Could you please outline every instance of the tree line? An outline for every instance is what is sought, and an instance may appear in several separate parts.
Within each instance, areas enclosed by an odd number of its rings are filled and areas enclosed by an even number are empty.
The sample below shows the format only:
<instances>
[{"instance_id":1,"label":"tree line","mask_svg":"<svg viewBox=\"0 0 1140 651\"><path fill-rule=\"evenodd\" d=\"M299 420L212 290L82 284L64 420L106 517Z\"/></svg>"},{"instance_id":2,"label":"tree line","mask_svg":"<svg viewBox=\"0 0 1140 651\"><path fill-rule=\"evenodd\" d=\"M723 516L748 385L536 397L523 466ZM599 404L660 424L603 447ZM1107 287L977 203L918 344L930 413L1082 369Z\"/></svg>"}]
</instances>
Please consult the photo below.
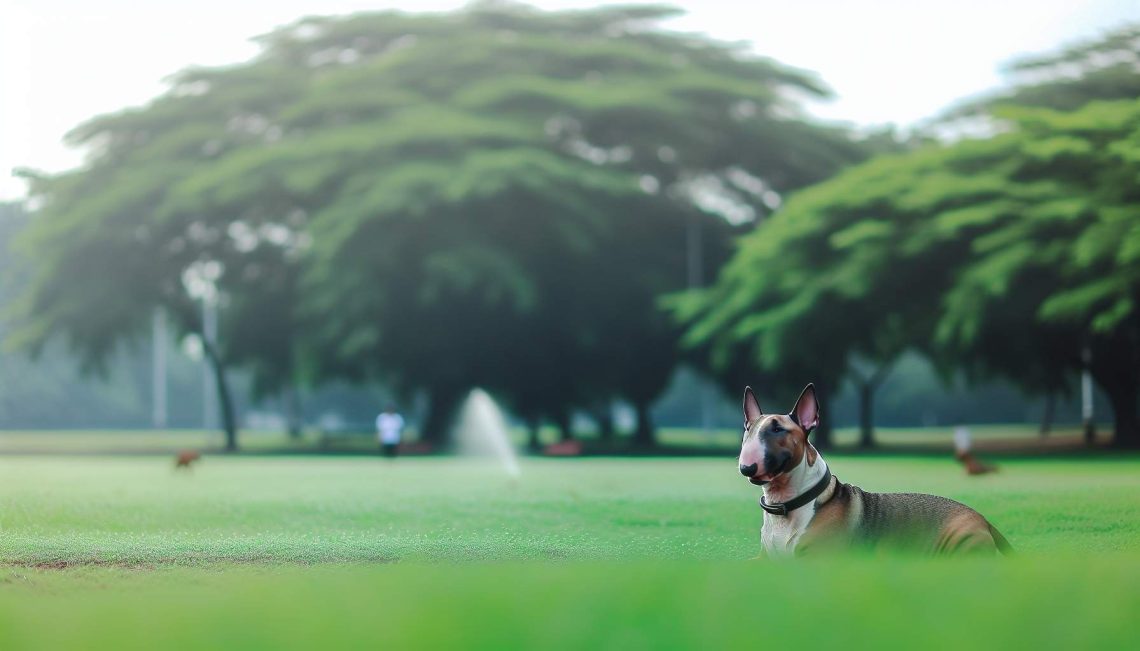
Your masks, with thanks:
<instances>
[{"instance_id":1,"label":"tree line","mask_svg":"<svg viewBox=\"0 0 1140 651\"><path fill-rule=\"evenodd\" d=\"M654 441L649 410L680 362L695 365L733 390L761 382L771 393L811 377L824 391L853 376L873 388L902 351L918 350L944 368L1007 377L1028 391L1067 391L1075 371L1089 364L1117 410L1117 441L1134 440L1137 384L1122 360L1136 355L1137 233L1128 206L1135 192L1135 100L1106 97L1107 75L1136 80L1080 48L1021 64L1029 68L1060 67L1081 56L1091 61L1083 76L1034 82L1007 96L965 106L943 122L985 119L996 125L991 136L948 144L865 135L807 118L797 98L828 96L818 78L730 45L661 28L674 9L641 6L553 12L494 2L444 14L371 13L341 18L308 18L260 37L261 53L242 65L181 71L165 94L143 107L94 118L68 134L68 142L91 152L84 167L54 176L27 171L36 214L18 242L30 275L13 309L10 344L33 352L62 339L90 371L100 370L119 347L146 336L152 312L162 309L182 333L199 335L216 374L229 448L238 444L227 369L245 369L258 397L339 380L379 381L406 395L423 391L430 404L422 435L441 444L459 400L474 385L491 390L536 432L543 421L571 436L571 413L596 413L602 433L613 435L607 407L616 399L635 406L637 444ZM223 338L205 337L199 304L219 302ZM1100 44L1135 53L1135 34Z\"/></svg>"}]
</instances>

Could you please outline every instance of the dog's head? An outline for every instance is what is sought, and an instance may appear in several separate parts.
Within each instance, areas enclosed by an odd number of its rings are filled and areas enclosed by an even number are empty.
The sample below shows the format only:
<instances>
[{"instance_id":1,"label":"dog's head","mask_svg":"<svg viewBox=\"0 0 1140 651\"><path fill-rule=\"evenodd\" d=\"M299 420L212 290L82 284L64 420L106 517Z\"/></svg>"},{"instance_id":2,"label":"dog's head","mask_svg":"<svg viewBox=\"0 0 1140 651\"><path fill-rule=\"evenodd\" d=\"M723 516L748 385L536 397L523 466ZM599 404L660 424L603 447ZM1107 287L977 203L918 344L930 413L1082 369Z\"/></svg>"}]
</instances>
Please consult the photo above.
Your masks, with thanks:
<instances>
[{"instance_id":1,"label":"dog's head","mask_svg":"<svg viewBox=\"0 0 1140 651\"><path fill-rule=\"evenodd\" d=\"M806 459L809 465L814 465L817 453L808 441L808 436L819 423L819 407L814 386L810 383L802 392L793 409L787 414L766 415L762 411L750 387L745 388L743 405L744 413L744 431L741 451L738 459L740 472L754 484L763 485L775 480L796 467Z\"/></svg>"}]
</instances>

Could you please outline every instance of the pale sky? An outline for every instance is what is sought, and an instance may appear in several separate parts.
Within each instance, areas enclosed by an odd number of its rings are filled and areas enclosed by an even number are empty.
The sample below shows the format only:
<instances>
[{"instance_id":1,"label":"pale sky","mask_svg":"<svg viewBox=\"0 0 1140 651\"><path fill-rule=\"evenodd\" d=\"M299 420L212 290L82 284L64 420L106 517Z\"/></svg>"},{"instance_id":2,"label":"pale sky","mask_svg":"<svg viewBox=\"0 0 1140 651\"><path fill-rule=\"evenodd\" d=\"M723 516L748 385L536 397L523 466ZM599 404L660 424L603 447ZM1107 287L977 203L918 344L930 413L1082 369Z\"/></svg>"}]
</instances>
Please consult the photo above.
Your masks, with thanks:
<instances>
[{"instance_id":1,"label":"pale sky","mask_svg":"<svg viewBox=\"0 0 1140 651\"><path fill-rule=\"evenodd\" d=\"M837 100L811 108L820 117L866 125L892 123L905 127L939 112L957 99L998 86L1001 64L1022 53L1048 51L1061 44L1093 37L1124 23L1140 20L1140 0L965 0L937 2L922 0L736 0L672 1L689 12L670 26L733 41L747 41L756 52L816 73L837 92ZM60 139L71 128L95 115L142 104L164 91L163 78L189 65L217 65L246 60L257 52L249 38L308 14L339 14L376 9L445 10L463 6L463 1L423 0L388 2L357 0L194 0L0 0L0 200L23 197L23 182L10 176L12 168L23 166L55 172L80 164L82 153L66 148ZM548 9L596 6L601 1L539 0L530 3Z\"/></svg>"}]
</instances>

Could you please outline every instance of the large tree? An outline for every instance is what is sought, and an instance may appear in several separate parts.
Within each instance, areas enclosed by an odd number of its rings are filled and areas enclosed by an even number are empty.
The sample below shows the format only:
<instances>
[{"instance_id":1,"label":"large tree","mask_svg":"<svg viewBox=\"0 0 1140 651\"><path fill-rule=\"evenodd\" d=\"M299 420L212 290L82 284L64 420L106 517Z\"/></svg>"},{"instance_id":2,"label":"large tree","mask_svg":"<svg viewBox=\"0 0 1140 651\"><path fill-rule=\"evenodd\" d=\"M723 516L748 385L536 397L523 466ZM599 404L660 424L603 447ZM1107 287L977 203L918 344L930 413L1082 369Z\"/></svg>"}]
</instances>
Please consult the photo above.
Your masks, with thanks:
<instances>
[{"instance_id":1,"label":"large tree","mask_svg":"<svg viewBox=\"0 0 1140 651\"><path fill-rule=\"evenodd\" d=\"M710 287L672 298L670 305L687 330L685 344L704 352L714 373L738 378L741 368L755 368L769 386L761 386L763 391L788 395L809 381L815 383L824 408L845 377L871 362L866 383L878 383L885 370L931 318L919 300L924 290L916 282L914 270L894 267L892 253L899 236L893 224L873 218L875 207L864 202L863 176L853 172L795 195L781 210L741 240L736 254ZM814 437L818 446L830 444L830 420L825 417ZM935 259L925 272L930 283L940 274ZM856 169L875 169L875 162Z\"/></svg>"},{"instance_id":2,"label":"large tree","mask_svg":"<svg viewBox=\"0 0 1140 651\"><path fill-rule=\"evenodd\" d=\"M371 15L342 20L307 20L268 36L265 59L316 69L313 93L279 116L287 142L233 158L223 175L272 185L287 169L319 170L322 204L313 214L314 254L308 294L312 309L324 315L320 341L333 343L325 361L351 360L403 388L428 388L433 406L425 430L440 439L448 414L467 389L477 384L496 390L529 420L550 418L567 428L570 410L620 396L638 406L640 440L651 441L648 408L676 366L675 331L652 299L685 283L684 240L694 222L702 224L707 264L715 266L727 251L728 216L739 222L771 209L783 191L811 183L861 154L845 132L815 126L802 120L785 91L825 92L811 77L705 39L661 31L654 25L675 11L645 6L551 13L494 3L446 16Z\"/></svg>"},{"instance_id":3,"label":"large tree","mask_svg":"<svg viewBox=\"0 0 1140 651\"><path fill-rule=\"evenodd\" d=\"M1113 402L1117 445L1140 445L1137 423L1137 392L1140 388L1140 221L1136 206L1140 191L1140 101L1094 102L1078 110L1001 109L1005 132L997 136L876 159L798 195L776 216L744 240L738 254L712 289L682 300L680 313L690 319L690 338L728 349L745 339L760 362L775 368L788 359L802 360L812 353L838 368L852 351L869 355L910 346L926 351L946 369L965 369L977 376L1003 376L1029 390L1052 392L1082 366L1081 350L1092 350L1092 374Z\"/></svg>"},{"instance_id":4,"label":"large tree","mask_svg":"<svg viewBox=\"0 0 1140 651\"><path fill-rule=\"evenodd\" d=\"M479 384L495 391L530 420L549 418L568 428L570 411L621 396L639 407L641 440L651 440L648 408L676 366L675 329L654 304L654 297L685 285L684 239L699 224L709 267L725 258L730 230L776 205L782 193L818 180L863 155L848 133L804 121L792 96L827 94L813 77L705 38L664 31L657 26L676 11L651 5L549 13L507 3L484 3L450 14L381 13L306 19L261 37L262 53L244 65L184 71L174 78L171 91L146 107L92 120L70 135L71 143L92 148L91 163L74 173L37 179L33 190L44 206L27 244L30 251L46 250L27 301L25 340L35 346L58 332L96 362L119 342L139 334L155 305L169 311L187 332L201 328L188 279L205 274L224 299L221 347L206 350L224 380L224 364L242 364L255 372L255 386L268 392L331 376L382 379L406 393L427 390L431 407L424 434L442 441L449 415L467 390Z\"/></svg>"},{"instance_id":5,"label":"large tree","mask_svg":"<svg viewBox=\"0 0 1140 651\"><path fill-rule=\"evenodd\" d=\"M1024 56L1008 64L1005 71L1011 83L1007 89L966 103L944 116L938 124L952 127L973 120L981 120L991 134L1006 128L1002 112L1025 107L1072 111L1095 101L1135 99L1140 93L1140 25L1132 24L1115 29L1098 38L1079 43L1045 54ZM1005 359L1010 349L1021 350L1031 358L1033 347L1056 351L1072 346L1063 342L1064 334L1055 335L1044 329L1037 332L1047 340L1031 344L1022 336L1010 336L1011 325L1004 330L992 326L976 334L975 346L987 348L986 358ZM1069 377L1054 364L1043 364L1036 358L1029 363L1020 365L1018 384L1036 393L1044 393L1047 398L1046 414L1041 431L1047 431L1055 394L1068 392ZM1015 313L1033 309L1033 297L1020 295L1007 297L1008 302L1023 302L1022 310L1010 310ZM1064 366L1072 366L1075 353L1069 350ZM953 365L943 360L944 368Z\"/></svg>"},{"instance_id":6,"label":"large tree","mask_svg":"<svg viewBox=\"0 0 1140 651\"><path fill-rule=\"evenodd\" d=\"M1003 349L1025 347L1027 338L1038 344L1035 352L1050 368L1063 364L1073 369L1083 367L1082 350L1092 355L1088 367L1113 404L1116 446L1140 447L1140 420L1137 401L1140 390L1140 210L1136 208L1140 193L1140 101L1094 102L1076 111L1011 110L1006 114L1017 130L957 159L966 170L988 164L993 178L1002 180L1008 188L1003 194L959 208L956 214L962 229L975 231L971 257L945 301L946 312L937 335L951 352L990 351L993 355L975 355L983 366L995 365L987 360L1004 360ZM994 369L1016 379L1019 369L1004 365Z\"/></svg>"},{"instance_id":7,"label":"large tree","mask_svg":"<svg viewBox=\"0 0 1140 651\"><path fill-rule=\"evenodd\" d=\"M116 349L149 336L151 315L156 308L167 313L180 332L198 335L215 376L227 449L237 448L237 419L226 369L233 362L247 363L253 373L255 389L269 391L290 381L290 374L280 369L294 358L293 327L297 262L307 243L301 209L282 193L266 191L258 204L221 207L214 197L198 191L200 178L214 170L219 155L253 141L271 138L254 115L275 111L295 86L287 75L254 93L249 88L259 71L237 69L210 77L208 93L175 84L174 90L145 107L93 119L67 134L68 143L89 149L89 161L79 169L52 176L27 171L32 199L41 206L18 243L28 262L30 279L18 301L10 343L37 352L53 338L64 339L87 371L101 371ZM221 302L221 343L206 336L201 300Z\"/></svg>"},{"instance_id":8,"label":"large tree","mask_svg":"<svg viewBox=\"0 0 1140 651\"><path fill-rule=\"evenodd\" d=\"M1009 209L1019 208L1044 186L1027 186L1028 168L1016 167L1023 176L1004 177L1000 165L1015 166L1018 153L1012 137L946 149L935 146L902 157L877 160L809 190L789 203L776 218L745 239L741 249L712 288L675 299L672 306L689 328L686 341L730 376L728 364L748 360L780 377L796 364L813 370L827 388L845 377L860 391L862 444L871 444L873 392L900 353L911 347L933 358L946 377L964 370L970 379L1004 375L1028 392L1050 396L1067 391L1079 354L1070 327L1054 322L1028 323L1054 284L1044 283L1040 292L1015 292L1002 297L1003 308L980 327L978 314L963 311L987 270L964 272L965 261L982 252L974 231L991 216L983 204L987 198L1002 197ZM934 127L959 136L978 128L990 135L1009 128L1007 112L1026 106L1070 111L1098 99L1132 98L1140 87L1138 29L1132 25L1094 41L1045 55L1026 57L1007 66L1012 85L1002 92L966 103L942 117ZM1059 141L1050 137L1038 144L1046 151ZM1061 168L1035 170L1043 178ZM940 301L945 295L951 306L964 309L947 310Z\"/></svg>"}]
</instances>

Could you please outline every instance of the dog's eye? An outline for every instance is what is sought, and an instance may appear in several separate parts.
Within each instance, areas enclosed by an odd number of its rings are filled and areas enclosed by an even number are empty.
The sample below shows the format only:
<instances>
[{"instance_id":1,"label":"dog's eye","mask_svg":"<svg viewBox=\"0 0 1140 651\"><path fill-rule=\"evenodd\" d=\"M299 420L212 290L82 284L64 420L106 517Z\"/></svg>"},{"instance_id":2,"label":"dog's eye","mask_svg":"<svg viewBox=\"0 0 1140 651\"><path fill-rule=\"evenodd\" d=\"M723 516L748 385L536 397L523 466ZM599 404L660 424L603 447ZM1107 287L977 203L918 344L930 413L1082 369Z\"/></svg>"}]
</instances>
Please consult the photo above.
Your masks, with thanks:
<instances>
[{"instance_id":1,"label":"dog's eye","mask_svg":"<svg viewBox=\"0 0 1140 651\"><path fill-rule=\"evenodd\" d=\"M783 427L778 423L774 423L771 428L772 433L780 433L784 431Z\"/></svg>"}]
</instances>

